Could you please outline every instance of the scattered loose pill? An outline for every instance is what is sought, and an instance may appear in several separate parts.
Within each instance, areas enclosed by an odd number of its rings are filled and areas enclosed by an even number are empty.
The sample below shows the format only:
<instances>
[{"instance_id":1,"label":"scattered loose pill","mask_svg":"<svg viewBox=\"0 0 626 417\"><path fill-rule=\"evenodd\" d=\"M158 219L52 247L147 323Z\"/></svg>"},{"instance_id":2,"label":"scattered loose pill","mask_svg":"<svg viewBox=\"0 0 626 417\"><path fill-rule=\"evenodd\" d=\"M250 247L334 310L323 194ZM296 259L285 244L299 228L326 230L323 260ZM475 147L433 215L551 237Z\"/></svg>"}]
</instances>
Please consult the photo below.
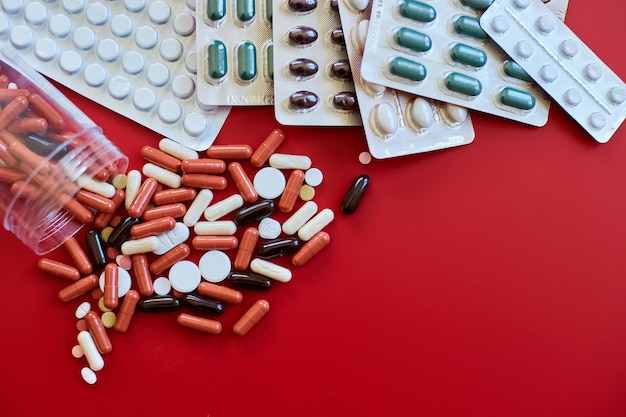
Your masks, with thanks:
<instances>
[{"instance_id":1,"label":"scattered loose pill","mask_svg":"<svg viewBox=\"0 0 626 417\"><path fill-rule=\"evenodd\" d=\"M372 162L372 157L370 153L366 151L359 153L358 159L361 164L366 165Z\"/></svg>"},{"instance_id":2,"label":"scattered loose pill","mask_svg":"<svg viewBox=\"0 0 626 417\"><path fill-rule=\"evenodd\" d=\"M239 336L244 336L266 315L270 308L269 303L265 300L257 300L235 324L233 328L233 332Z\"/></svg>"},{"instance_id":3,"label":"scattered loose pill","mask_svg":"<svg viewBox=\"0 0 626 417\"><path fill-rule=\"evenodd\" d=\"M89 311L91 310L91 304L88 302L82 302L77 308L75 312L75 318L80 319L84 318L85 314Z\"/></svg>"},{"instance_id":4,"label":"scattered loose pill","mask_svg":"<svg viewBox=\"0 0 626 417\"><path fill-rule=\"evenodd\" d=\"M359 205L369 185L369 177L364 174L357 177L353 183L349 188L344 197L341 204L341 211L345 214L351 214L355 212Z\"/></svg>"},{"instance_id":5,"label":"scattered loose pill","mask_svg":"<svg viewBox=\"0 0 626 417\"><path fill-rule=\"evenodd\" d=\"M282 230L281 225L278 221L270 217L266 217L260 221L258 229L260 237L266 239L273 239L277 238L280 234Z\"/></svg>"},{"instance_id":6,"label":"scattered loose pill","mask_svg":"<svg viewBox=\"0 0 626 417\"><path fill-rule=\"evenodd\" d=\"M83 358L84 354L80 346L81 345L76 345L72 347L71 352L72 356L77 359Z\"/></svg>"},{"instance_id":7,"label":"scattered loose pill","mask_svg":"<svg viewBox=\"0 0 626 417\"><path fill-rule=\"evenodd\" d=\"M292 274L290 270L286 268L271 262L258 258L254 258L250 263L250 268L253 272L284 283L288 282L292 279Z\"/></svg>"},{"instance_id":8,"label":"scattered loose pill","mask_svg":"<svg viewBox=\"0 0 626 417\"><path fill-rule=\"evenodd\" d=\"M117 270L118 274L118 298L121 298L130 290L132 282L129 272L119 267L115 266ZM99 287L103 292L105 288L105 272L101 272L99 279Z\"/></svg>"},{"instance_id":9,"label":"scattered loose pill","mask_svg":"<svg viewBox=\"0 0 626 417\"><path fill-rule=\"evenodd\" d=\"M226 279L231 270L231 262L229 257L224 252L216 250L206 252L200 259L199 266L201 276L206 280L213 283L217 283Z\"/></svg>"},{"instance_id":10,"label":"scattered loose pill","mask_svg":"<svg viewBox=\"0 0 626 417\"><path fill-rule=\"evenodd\" d=\"M284 174L278 169L270 167L261 168L255 175L254 180L254 187L260 197L271 200L281 195L286 185L286 180Z\"/></svg>"},{"instance_id":11,"label":"scattered loose pill","mask_svg":"<svg viewBox=\"0 0 626 417\"><path fill-rule=\"evenodd\" d=\"M182 326L188 328L205 333L210 334L216 335L221 333L222 329L221 324L217 321L209 319L203 318L185 313L181 313L177 318L177 323Z\"/></svg>"},{"instance_id":12,"label":"scattered loose pill","mask_svg":"<svg viewBox=\"0 0 626 417\"><path fill-rule=\"evenodd\" d=\"M89 384L92 385L96 383L97 382L97 378L96 374L93 370L88 367L83 367L81 370L81 375L84 381Z\"/></svg>"},{"instance_id":13,"label":"scattered loose pill","mask_svg":"<svg viewBox=\"0 0 626 417\"><path fill-rule=\"evenodd\" d=\"M176 263L170 268L169 275L169 280L173 289L182 293L188 293L195 290L201 281L200 270L196 264L190 261L184 260Z\"/></svg>"},{"instance_id":14,"label":"scattered loose pill","mask_svg":"<svg viewBox=\"0 0 626 417\"><path fill-rule=\"evenodd\" d=\"M317 168L310 168L305 171L304 181L309 185L313 187L317 187L318 186L322 183L323 179L323 175L322 171Z\"/></svg>"},{"instance_id":15,"label":"scattered loose pill","mask_svg":"<svg viewBox=\"0 0 626 417\"><path fill-rule=\"evenodd\" d=\"M158 277L153 283L154 293L161 296L169 294L171 290L171 284L168 278L164 277Z\"/></svg>"},{"instance_id":16,"label":"scattered loose pill","mask_svg":"<svg viewBox=\"0 0 626 417\"><path fill-rule=\"evenodd\" d=\"M113 328L115 324L116 320L116 314L112 311L107 311L109 312L104 312L101 317L101 320L105 328Z\"/></svg>"},{"instance_id":17,"label":"scattered loose pill","mask_svg":"<svg viewBox=\"0 0 626 417\"><path fill-rule=\"evenodd\" d=\"M300 199L304 201L311 201L315 196L315 189L311 186L307 184L305 184L300 188L299 195Z\"/></svg>"}]
</instances>

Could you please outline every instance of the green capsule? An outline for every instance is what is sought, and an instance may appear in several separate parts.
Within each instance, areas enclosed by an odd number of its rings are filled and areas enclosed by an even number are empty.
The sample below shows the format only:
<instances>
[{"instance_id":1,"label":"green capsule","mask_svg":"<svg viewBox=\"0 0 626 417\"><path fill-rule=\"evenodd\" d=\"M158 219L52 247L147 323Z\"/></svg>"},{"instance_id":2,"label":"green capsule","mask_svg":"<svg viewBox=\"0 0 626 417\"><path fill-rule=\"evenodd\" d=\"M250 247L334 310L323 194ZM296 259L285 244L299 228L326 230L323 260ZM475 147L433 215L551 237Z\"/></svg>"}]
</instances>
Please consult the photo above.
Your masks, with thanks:
<instances>
[{"instance_id":1,"label":"green capsule","mask_svg":"<svg viewBox=\"0 0 626 417\"><path fill-rule=\"evenodd\" d=\"M425 79L427 74L425 66L421 64L402 57L396 57L391 60L388 66L388 68L391 74L413 81L421 81Z\"/></svg>"},{"instance_id":2,"label":"green capsule","mask_svg":"<svg viewBox=\"0 0 626 417\"><path fill-rule=\"evenodd\" d=\"M530 76L524 71L520 65L515 62L511 60L506 60L503 65L503 67L505 74L511 77L530 82L532 80Z\"/></svg>"},{"instance_id":3,"label":"green capsule","mask_svg":"<svg viewBox=\"0 0 626 417\"><path fill-rule=\"evenodd\" d=\"M464 44L458 43L450 50L450 54L452 59L456 62L478 68L482 67L486 64L487 60L487 56L483 50L469 46Z\"/></svg>"},{"instance_id":4,"label":"green capsule","mask_svg":"<svg viewBox=\"0 0 626 417\"><path fill-rule=\"evenodd\" d=\"M206 15L208 19L214 22L218 22L224 18L226 14L226 0L207 0L206 11Z\"/></svg>"},{"instance_id":5,"label":"green capsule","mask_svg":"<svg viewBox=\"0 0 626 417\"><path fill-rule=\"evenodd\" d=\"M210 78L214 80L221 80L227 75L227 50L225 45L221 41L215 40L209 44L207 58L207 73Z\"/></svg>"},{"instance_id":6,"label":"green capsule","mask_svg":"<svg viewBox=\"0 0 626 417\"><path fill-rule=\"evenodd\" d=\"M501 103L505 105L517 108L523 110L530 110L534 107L536 102L534 97L530 93L509 87L504 87L499 95Z\"/></svg>"},{"instance_id":7,"label":"green capsule","mask_svg":"<svg viewBox=\"0 0 626 417\"><path fill-rule=\"evenodd\" d=\"M461 0L461 2L464 6L472 8L479 11L484 11L492 4L494 0Z\"/></svg>"},{"instance_id":8,"label":"green capsule","mask_svg":"<svg viewBox=\"0 0 626 417\"><path fill-rule=\"evenodd\" d=\"M394 40L396 44L402 47L410 49L417 52L425 52L431 49L432 45L432 41L429 36L420 32L404 27L403 27L394 32Z\"/></svg>"},{"instance_id":9,"label":"green capsule","mask_svg":"<svg viewBox=\"0 0 626 417\"><path fill-rule=\"evenodd\" d=\"M444 82L445 86L450 90L456 92L470 96L475 96L479 95L482 91L482 86L479 80L456 72L453 72L445 77Z\"/></svg>"},{"instance_id":10,"label":"green capsule","mask_svg":"<svg viewBox=\"0 0 626 417\"><path fill-rule=\"evenodd\" d=\"M273 60L273 43L270 42L267 46L266 51L266 69L267 77L271 80L273 80L274 69Z\"/></svg>"},{"instance_id":11,"label":"green capsule","mask_svg":"<svg viewBox=\"0 0 626 417\"><path fill-rule=\"evenodd\" d=\"M463 15L456 19L454 26L457 33L475 38L481 40L487 39L487 35L481 27L478 19L470 16Z\"/></svg>"},{"instance_id":12,"label":"green capsule","mask_svg":"<svg viewBox=\"0 0 626 417\"><path fill-rule=\"evenodd\" d=\"M401 2L399 7L399 11L402 16L416 21L426 23L434 21L436 17L436 10L431 6L422 2L413 0L405 0Z\"/></svg>"},{"instance_id":13,"label":"green capsule","mask_svg":"<svg viewBox=\"0 0 626 417\"><path fill-rule=\"evenodd\" d=\"M270 23L272 23L273 15L273 4L272 0L266 0L265 3L265 14L266 20Z\"/></svg>"},{"instance_id":14,"label":"green capsule","mask_svg":"<svg viewBox=\"0 0 626 417\"><path fill-rule=\"evenodd\" d=\"M244 41L237 48L237 76L243 81L249 81L255 78L257 74L256 57L256 48L252 42Z\"/></svg>"},{"instance_id":15,"label":"green capsule","mask_svg":"<svg viewBox=\"0 0 626 417\"><path fill-rule=\"evenodd\" d=\"M246 23L251 21L255 16L255 0L236 0L236 14L238 19L242 22Z\"/></svg>"}]
</instances>

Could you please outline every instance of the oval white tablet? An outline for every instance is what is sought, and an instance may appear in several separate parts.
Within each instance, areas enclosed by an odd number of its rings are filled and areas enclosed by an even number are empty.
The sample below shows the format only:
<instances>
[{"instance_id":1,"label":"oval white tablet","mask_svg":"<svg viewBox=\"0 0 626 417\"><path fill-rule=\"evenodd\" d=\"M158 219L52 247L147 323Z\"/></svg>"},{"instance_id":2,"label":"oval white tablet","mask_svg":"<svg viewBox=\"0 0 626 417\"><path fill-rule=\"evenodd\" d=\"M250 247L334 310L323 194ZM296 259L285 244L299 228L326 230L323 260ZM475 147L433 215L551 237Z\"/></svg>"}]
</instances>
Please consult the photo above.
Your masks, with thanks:
<instances>
[{"instance_id":1,"label":"oval white tablet","mask_svg":"<svg viewBox=\"0 0 626 417\"><path fill-rule=\"evenodd\" d=\"M200 259L199 266L201 276L206 280L213 283L217 283L223 281L231 271L231 262L229 257L224 252L216 250L206 252Z\"/></svg>"},{"instance_id":2,"label":"oval white tablet","mask_svg":"<svg viewBox=\"0 0 626 417\"><path fill-rule=\"evenodd\" d=\"M84 381L89 384L92 385L96 383L97 381L97 377L94 371L88 367L83 367L81 370L81 375Z\"/></svg>"},{"instance_id":3,"label":"oval white tablet","mask_svg":"<svg viewBox=\"0 0 626 417\"><path fill-rule=\"evenodd\" d=\"M374 134L384 139L396 133L399 127L399 123L397 115L392 106L386 102L375 105L371 110L369 116L369 123Z\"/></svg>"},{"instance_id":4,"label":"oval white tablet","mask_svg":"<svg viewBox=\"0 0 626 417\"><path fill-rule=\"evenodd\" d=\"M153 253L157 255L162 255L170 250L179 244L184 243L189 237L190 233L189 229L185 224L181 222L177 222L175 228L172 230L157 236L156 237L159 242L159 244L157 248L153 250Z\"/></svg>"},{"instance_id":5,"label":"oval white tablet","mask_svg":"<svg viewBox=\"0 0 626 417\"><path fill-rule=\"evenodd\" d=\"M259 196L266 199L274 199L281 195L286 185L286 180L284 174L278 169L271 167L265 167L258 171L255 176L253 182L255 188Z\"/></svg>"},{"instance_id":6,"label":"oval white tablet","mask_svg":"<svg viewBox=\"0 0 626 417\"><path fill-rule=\"evenodd\" d=\"M198 266L194 263L187 260L176 262L170 269L169 274L169 280L173 289L182 293L188 293L194 291L198 286L201 281L201 275Z\"/></svg>"},{"instance_id":7,"label":"oval white tablet","mask_svg":"<svg viewBox=\"0 0 626 417\"><path fill-rule=\"evenodd\" d=\"M88 302L82 302L77 308L75 312L75 316L77 319L81 319L85 317L86 313L90 311L91 309L91 304Z\"/></svg>"}]
</instances>

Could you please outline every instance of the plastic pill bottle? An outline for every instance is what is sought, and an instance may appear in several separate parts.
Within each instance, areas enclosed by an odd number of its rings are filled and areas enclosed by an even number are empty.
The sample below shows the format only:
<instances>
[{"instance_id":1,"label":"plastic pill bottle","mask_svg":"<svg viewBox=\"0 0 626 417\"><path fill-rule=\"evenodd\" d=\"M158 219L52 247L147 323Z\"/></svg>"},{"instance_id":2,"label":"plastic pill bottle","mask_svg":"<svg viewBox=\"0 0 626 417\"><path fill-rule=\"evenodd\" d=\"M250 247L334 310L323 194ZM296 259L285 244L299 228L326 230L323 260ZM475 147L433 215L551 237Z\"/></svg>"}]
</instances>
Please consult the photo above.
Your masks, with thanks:
<instances>
[{"instance_id":1,"label":"plastic pill bottle","mask_svg":"<svg viewBox=\"0 0 626 417\"><path fill-rule=\"evenodd\" d=\"M72 198L80 188L94 180L105 181L119 173L125 173L128 166L128 158L104 136L101 129L46 79L33 69L6 44L0 43L0 214L5 228L13 233L37 254L45 254L55 249L80 230L94 213ZM41 127L39 132L28 131L24 126L32 122ZM24 98L15 99L19 96L27 98L28 104L24 104Z\"/></svg>"}]
</instances>

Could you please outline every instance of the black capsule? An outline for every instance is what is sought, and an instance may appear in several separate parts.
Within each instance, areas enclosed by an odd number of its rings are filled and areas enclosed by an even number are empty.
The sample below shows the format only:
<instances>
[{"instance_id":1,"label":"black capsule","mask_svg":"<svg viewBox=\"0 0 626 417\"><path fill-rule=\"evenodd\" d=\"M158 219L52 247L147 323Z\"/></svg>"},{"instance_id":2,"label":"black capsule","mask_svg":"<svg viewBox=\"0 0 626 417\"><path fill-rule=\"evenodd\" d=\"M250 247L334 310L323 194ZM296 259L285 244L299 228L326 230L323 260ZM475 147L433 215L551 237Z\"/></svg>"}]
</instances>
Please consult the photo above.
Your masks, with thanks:
<instances>
[{"instance_id":1,"label":"black capsule","mask_svg":"<svg viewBox=\"0 0 626 417\"><path fill-rule=\"evenodd\" d=\"M318 33L315 29L305 26L296 26L289 30L288 35L290 42L296 45L308 45L316 41L318 37Z\"/></svg>"},{"instance_id":2,"label":"black capsule","mask_svg":"<svg viewBox=\"0 0 626 417\"><path fill-rule=\"evenodd\" d=\"M315 75L318 71L318 64L314 61L310 59L304 58L298 58L292 61L291 61L288 67L291 74L298 78L306 78Z\"/></svg>"},{"instance_id":3,"label":"black capsule","mask_svg":"<svg viewBox=\"0 0 626 417\"><path fill-rule=\"evenodd\" d=\"M300 241L296 238L280 238L265 242L258 247L257 252L259 257L265 259L282 256L288 254L296 252L300 249Z\"/></svg>"},{"instance_id":4,"label":"black capsule","mask_svg":"<svg viewBox=\"0 0 626 417\"><path fill-rule=\"evenodd\" d=\"M105 244L101 238L98 230L94 229L90 229L86 234L86 244L88 249L88 253L93 265L94 271L98 271L103 269L107 262L106 252L105 248Z\"/></svg>"},{"instance_id":5,"label":"black capsule","mask_svg":"<svg viewBox=\"0 0 626 417\"><path fill-rule=\"evenodd\" d=\"M333 104L336 109L343 111L354 111L357 107L357 100L356 96L354 92L341 92L333 96Z\"/></svg>"},{"instance_id":6,"label":"black capsule","mask_svg":"<svg viewBox=\"0 0 626 417\"><path fill-rule=\"evenodd\" d=\"M350 214L354 213L360 203L367 188L369 184L369 178L366 174L362 174L357 178L348 190L343 199L341 206L341 211L345 214Z\"/></svg>"},{"instance_id":7,"label":"black capsule","mask_svg":"<svg viewBox=\"0 0 626 417\"><path fill-rule=\"evenodd\" d=\"M335 62L330 66L331 75L336 78L344 80L352 79L352 75L348 59L343 59Z\"/></svg>"},{"instance_id":8,"label":"black capsule","mask_svg":"<svg viewBox=\"0 0 626 417\"><path fill-rule=\"evenodd\" d=\"M338 0L330 0L329 5L330 10L336 13L339 13L338 2Z\"/></svg>"},{"instance_id":9,"label":"black capsule","mask_svg":"<svg viewBox=\"0 0 626 417\"><path fill-rule=\"evenodd\" d=\"M332 29L330 36L330 38L332 43L338 45L345 46L345 42L344 33L342 29L343 28L337 28L333 30Z\"/></svg>"},{"instance_id":10,"label":"black capsule","mask_svg":"<svg viewBox=\"0 0 626 417\"><path fill-rule=\"evenodd\" d=\"M288 0L287 4L292 11L299 13L304 13L309 12L313 10L317 7L317 0Z\"/></svg>"},{"instance_id":11,"label":"black capsule","mask_svg":"<svg viewBox=\"0 0 626 417\"><path fill-rule=\"evenodd\" d=\"M264 291L270 289L272 285L271 281L269 278L256 274L252 273L236 272L231 272L227 280L234 286L247 289Z\"/></svg>"},{"instance_id":12,"label":"black capsule","mask_svg":"<svg viewBox=\"0 0 626 417\"><path fill-rule=\"evenodd\" d=\"M315 107L320 102L318 97L315 93L308 91L302 90L294 93L290 96L289 101L290 106L294 109L300 111L309 110Z\"/></svg>"},{"instance_id":13,"label":"black capsule","mask_svg":"<svg viewBox=\"0 0 626 417\"><path fill-rule=\"evenodd\" d=\"M59 147L62 145L60 141L53 140L47 137L37 135L32 133L23 137L24 145L33 152L41 156L46 156L54 154L51 159L57 161L64 157L69 151L66 146ZM57 152L53 153L58 149L59 148Z\"/></svg>"},{"instance_id":14,"label":"black capsule","mask_svg":"<svg viewBox=\"0 0 626 417\"><path fill-rule=\"evenodd\" d=\"M202 297L195 294L188 293L183 295L182 299L183 303L187 306L202 314L215 315L213 316L221 315L224 311L224 307L222 303L218 300L211 299Z\"/></svg>"},{"instance_id":15,"label":"black capsule","mask_svg":"<svg viewBox=\"0 0 626 417\"><path fill-rule=\"evenodd\" d=\"M250 206L243 208L236 213L234 217L234 221L236 225L241 226L253 223L271 215L275 209L276 205L275 201L269 200L263 200Z\"/></svg>"},{"instance_id":16,"label":"black capsule","mask_svg":"<svg viewBox=\"0 0 626 417\"><path fill-rule=\"evenodd\" d=\"M157 296L147 297L138 302L137 307L136 307L138 311L147 312L162 312L175 311L180 309L182 305L181 301L179 299L169 295L165 295L163 296Z\"/></svg>"},{"instance_id":17,"label":"black capsule","mask_svg":"<svg viewBox=\"0 0 626 417\"><path fill-rule=\"evenodd\" d=\"M109 236L108 241L109 246L116 248L119 248L130 236L130 230L132 226L138 224L141 220L137 218L126 217L116 226Z\"/></svg>"}]
</instances>

